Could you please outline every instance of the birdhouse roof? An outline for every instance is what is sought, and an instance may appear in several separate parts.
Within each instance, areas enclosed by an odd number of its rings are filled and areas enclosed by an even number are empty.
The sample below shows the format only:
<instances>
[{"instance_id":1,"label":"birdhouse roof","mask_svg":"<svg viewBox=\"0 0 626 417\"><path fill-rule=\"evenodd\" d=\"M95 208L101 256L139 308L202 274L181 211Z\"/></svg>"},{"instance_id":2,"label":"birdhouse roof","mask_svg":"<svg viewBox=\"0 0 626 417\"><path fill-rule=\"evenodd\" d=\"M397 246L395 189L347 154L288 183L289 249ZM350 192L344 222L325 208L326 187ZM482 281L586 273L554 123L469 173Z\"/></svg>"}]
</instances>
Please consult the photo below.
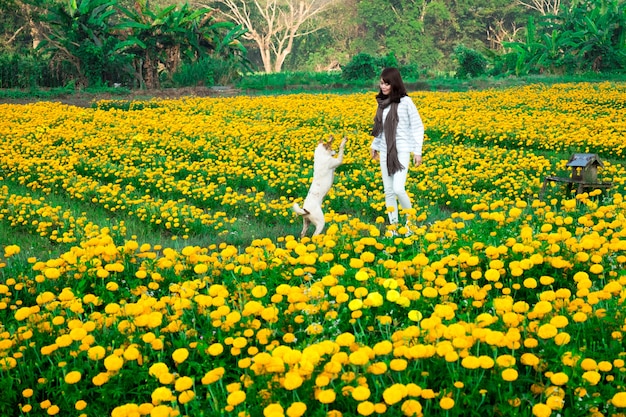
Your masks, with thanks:
<instances>
[{"instance_id":1,"label":"birdhouse roof","mask_svg":"<svg viewBox=\"0 0 626 417\"><path fill-rule=\"evenodd\" d=\"M568 167L580 167L587 168L592 166L596 166L603 167L603 163L600 159L597 154L585 153L578 153L572 155L566 165Z\"/></svg>"}]
</instances>

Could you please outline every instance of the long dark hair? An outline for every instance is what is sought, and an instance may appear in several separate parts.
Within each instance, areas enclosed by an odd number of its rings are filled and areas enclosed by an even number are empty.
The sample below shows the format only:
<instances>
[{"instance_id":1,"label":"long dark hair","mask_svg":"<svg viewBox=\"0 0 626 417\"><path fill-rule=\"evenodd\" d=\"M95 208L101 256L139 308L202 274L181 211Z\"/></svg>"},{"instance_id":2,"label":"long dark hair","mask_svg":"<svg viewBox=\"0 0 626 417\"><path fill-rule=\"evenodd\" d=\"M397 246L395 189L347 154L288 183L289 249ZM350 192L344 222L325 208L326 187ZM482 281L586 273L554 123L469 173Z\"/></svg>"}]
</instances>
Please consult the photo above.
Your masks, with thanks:
<instances>
[{"instance_id":1,"label":"long dark hair","mask_svg":"<svg viewBox=\"0 0 626 417\"><path fill-rule=\"evenodd\" d=\"M388 68L384 68L381 73L380 79L391 86L391 90L389 96L391 102L400 102L401 98L408 95L400 73L397 68L390 67ZM376 98L387 98L379 87L379 92Z\"/></svg>"}]
</instances>

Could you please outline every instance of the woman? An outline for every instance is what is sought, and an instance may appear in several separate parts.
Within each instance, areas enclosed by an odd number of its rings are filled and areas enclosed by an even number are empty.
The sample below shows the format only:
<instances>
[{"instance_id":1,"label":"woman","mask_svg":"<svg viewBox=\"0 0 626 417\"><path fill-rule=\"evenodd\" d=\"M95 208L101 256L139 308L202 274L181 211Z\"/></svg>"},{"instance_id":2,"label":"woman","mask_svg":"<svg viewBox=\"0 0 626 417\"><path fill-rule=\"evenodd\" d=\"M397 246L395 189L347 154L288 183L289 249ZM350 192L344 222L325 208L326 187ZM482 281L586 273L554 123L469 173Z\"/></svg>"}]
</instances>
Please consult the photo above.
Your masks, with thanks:
<instances>
[{"instance_id":1,"label":"woman","mask_svg":"<svg viewBox=\"0 0 626 417\"><path fill-rule=\"evenodd\" d=\"M403 210L412 208L411 201L405 189L406 182L411 155L414 165L419 166L422 162L422 149L424 134L424 126L416 106L408 95L398 68L385 68L382 72L380 78L379 92L376 98L378 106L372 131L373 141L371 145L371 155L374 160L378 159L380 163L389 222L393 225L398 223L398 201Z\"/></svg>"}]
</instances>

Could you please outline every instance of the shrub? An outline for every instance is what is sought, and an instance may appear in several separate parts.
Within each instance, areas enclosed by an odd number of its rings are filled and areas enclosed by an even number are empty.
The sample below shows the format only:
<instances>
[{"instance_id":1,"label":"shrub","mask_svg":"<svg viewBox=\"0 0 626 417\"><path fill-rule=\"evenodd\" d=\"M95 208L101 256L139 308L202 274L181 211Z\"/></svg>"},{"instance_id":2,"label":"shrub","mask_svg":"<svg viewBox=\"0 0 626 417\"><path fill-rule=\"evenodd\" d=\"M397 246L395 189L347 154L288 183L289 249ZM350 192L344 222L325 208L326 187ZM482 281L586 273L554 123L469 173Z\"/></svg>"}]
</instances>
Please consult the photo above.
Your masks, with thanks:
<instances>
[{"instance_id":1,"label":"shrub","mask_svg":"<svg viewBox=\"0 0 626 417\"><path fill-rule=\"evenodd\" d=\"M489 74L494 76L501 75L514 74L516 66L517 60L517 54L512 52L508 53L502 54L494 54L490 57L493 64L493 66L489 72Z\"/></svg>"},{"instance_id":2,"label":"shrub","mask_svg":"<svg viewBox=\"0 0 626 417\"><path fill-rule=\"evenodd\" d=\"M192 63L184 63L177 72L173 74L171 82L178 87L202 85L210 86L219 85L225 85L233 83L241 77L238 69L239 65L232 60L222 59L218 59L211 57L207 57ZM162 83L167 84L167 80Z\"/></svg>"},{"instance_id":3,"label":"shrub","mask_svg":"<svg viewBox=\"0 0 626 417\"><path fill-rule=\"evenodd\" d=\"M377 78L383 68L390 67L398 67L398 63L393 52L383 57L375 57L365 53L356 54L349 63L342 67L342 77L346 80L371 80Z\"/></svg>"},{"instance_id":4,"label":"shrub","mask_svg":"<svg viewBox=\"0 0 626 417\"><path fill-rule=\"evenodd\" d=\"M28 54L21 54L13 52L0 53L0 88L7 89L31 89L39 87L58 87L63 85L63 82L51 73L48 60L41 57Z\"/></svg>"},{"instance_id":5,"label":"shrub","mask_svg":"<svg viewBox=\"0 0 626 417\"><path fill-rule=\"evenodd\" d=\"M455 75L459 78L475 77L485 75L488 62L486 58L479 52L459 44L454 50L455 57L458 62L458 67Z\"/></svg>"}]
</instances>

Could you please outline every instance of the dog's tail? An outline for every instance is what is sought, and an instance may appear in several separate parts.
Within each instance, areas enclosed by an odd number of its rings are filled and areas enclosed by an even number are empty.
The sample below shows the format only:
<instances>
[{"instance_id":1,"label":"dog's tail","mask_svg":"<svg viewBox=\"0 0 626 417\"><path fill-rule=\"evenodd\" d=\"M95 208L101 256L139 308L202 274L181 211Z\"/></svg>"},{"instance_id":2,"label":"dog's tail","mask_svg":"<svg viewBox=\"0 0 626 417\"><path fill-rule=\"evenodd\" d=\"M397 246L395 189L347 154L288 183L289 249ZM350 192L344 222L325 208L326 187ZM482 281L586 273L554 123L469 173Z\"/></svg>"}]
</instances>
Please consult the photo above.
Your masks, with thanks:
<instances>
[{"instance_id":1,"label":"dog's tail","mask_svg":"<svg viewBox=\"0 0 626 417\"><path fill-rule=\"evenodd\" d=\"M305 209L300 207L298 203L294 203L293 207L293 211L298 214L301 215L305 215L309 214L309 211Z\"/></svg>"}]
</instances>

